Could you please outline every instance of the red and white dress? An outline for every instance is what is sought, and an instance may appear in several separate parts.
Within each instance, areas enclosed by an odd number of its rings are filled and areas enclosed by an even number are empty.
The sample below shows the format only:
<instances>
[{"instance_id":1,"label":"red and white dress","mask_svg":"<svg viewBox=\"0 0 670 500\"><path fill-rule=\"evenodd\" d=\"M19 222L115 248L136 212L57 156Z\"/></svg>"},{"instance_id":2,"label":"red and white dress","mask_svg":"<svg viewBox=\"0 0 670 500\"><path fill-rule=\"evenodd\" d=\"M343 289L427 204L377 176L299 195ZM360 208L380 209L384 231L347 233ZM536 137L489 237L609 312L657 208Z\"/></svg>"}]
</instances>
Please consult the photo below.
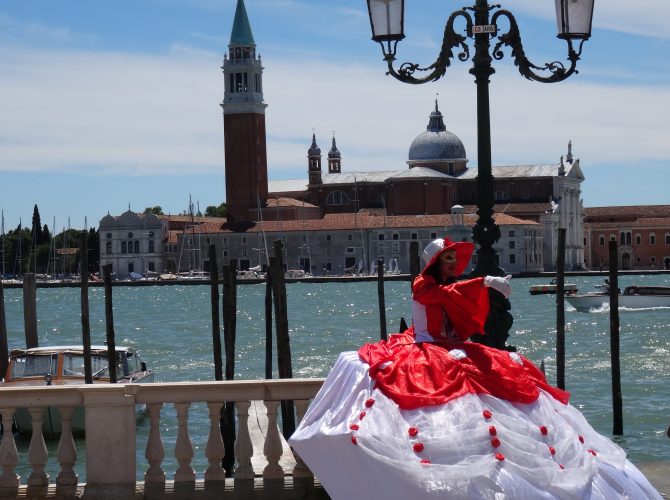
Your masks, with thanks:
<instances>
[{"instance_id":1,"label":"red and white dress","mask_svg":"<svg viewBox=\"0 0 670 500\"><path fill-rule=\"evenodd\" d=\"M356 352L342 352L289 442L334 499L541 499L662 499L658 493L615 443L597 433L568 401L568 393L548 384L542 372L521 355L462 340L481 329L488 310L488 292L480 278L441 286L425 271L414 283L413 327L401 334L391 335L389 340L363 346Z\"/></svg>"}]
</instances>

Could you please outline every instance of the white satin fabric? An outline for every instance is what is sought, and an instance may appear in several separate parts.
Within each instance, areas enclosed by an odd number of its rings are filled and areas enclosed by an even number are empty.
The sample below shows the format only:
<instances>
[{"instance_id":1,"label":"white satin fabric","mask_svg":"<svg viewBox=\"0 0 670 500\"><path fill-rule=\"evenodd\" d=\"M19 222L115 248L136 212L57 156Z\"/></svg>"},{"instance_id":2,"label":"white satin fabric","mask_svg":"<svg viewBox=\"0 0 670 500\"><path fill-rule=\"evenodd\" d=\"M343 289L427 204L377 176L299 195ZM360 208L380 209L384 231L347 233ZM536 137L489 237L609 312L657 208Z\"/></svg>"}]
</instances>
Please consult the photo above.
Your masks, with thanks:
<instances>
[{"instance_id":1,"label":"white satin fabric","mask_svg":"<svg viewBox=\"0 0 670 500\"><path fill-rule=\"evenodd\" d=\"M334 500L377 499L430 499L439 498L462 499L661 499L660 495L634 465L627 460L624 451L592 428L576 408L563 405L544 392L533 404L515 404L487 395L467 395L440 406L403 410L376 389L368 374L368 365L360 361L357 352L344 352L340 356L289 443L307 464Z\"/></svg>"}]
</instances>

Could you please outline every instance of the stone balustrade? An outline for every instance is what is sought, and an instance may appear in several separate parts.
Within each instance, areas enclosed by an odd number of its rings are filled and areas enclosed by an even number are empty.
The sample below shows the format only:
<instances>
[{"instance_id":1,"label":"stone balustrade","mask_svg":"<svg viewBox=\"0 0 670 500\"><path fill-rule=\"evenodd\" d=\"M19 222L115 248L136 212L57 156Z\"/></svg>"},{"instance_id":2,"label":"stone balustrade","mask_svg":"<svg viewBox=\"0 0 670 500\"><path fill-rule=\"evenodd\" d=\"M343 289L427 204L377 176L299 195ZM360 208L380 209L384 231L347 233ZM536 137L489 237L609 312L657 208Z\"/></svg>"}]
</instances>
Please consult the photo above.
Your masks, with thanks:
<instances>
[{"instance_id":1,"label":"stone balustrade","mask_svg":"<svg viewBox=\"0 0 670 500\"><path fill-rule=\"evenodd\" d=\"M309 402L323 384L323 379L284 379L278 380L134 384L101 384L70 386L10 387L0 389L0 413L4 427L0 448L0 498L16 498L20 494L35 498L55 496L66 498L165 498L171 490L174 498L196 498L199 487L210 496L217 491L226 498L309 498L309 486L298 496L286 493L297 482L314 485L314 477L297 455L293 469L288 475L279 462L282 455L282 439L277 426L277 410L282 400L295 400L297 422L303 418ZM204 482L196 486L196 473L191 465L194 454L194 447L189 434L189 411L193 403L205 403L208 409L208 436L204 452L208 465L204 473ZM219 425L222 408L225 402L234 402L237 413L234 478L227 480L222 464L224 448ZM45 470L48 458L47 446L41 429L46 407L56 407L61 415L62 429L56 455L59 471L53 483ZM16 408L27 408L31 416L33 430L23 470L30 469L28 477L21 477L16 471L19 465L19 455L14 437L7 423L12 422ZM161 411L167 405L174 405L177 420L176 439L173 452L178 465L172 479L167 479L162 465L165 455L164 443L161 433ZM85 484L80 482L75 470L78 458L72 431L72 413L78 405L85 408L85 477ZM267 429L261 429L265 437L262 450L254 449L249 423L249 409L252 401L263 401L267 411ZM145 453L146 463L138 464L136 405L146 405L149 422ZM252 456L262 452L267 462L260 478L252 466ZM145 472L143 481L136 480L138 467Z\"/></svg>"}]
</instances>

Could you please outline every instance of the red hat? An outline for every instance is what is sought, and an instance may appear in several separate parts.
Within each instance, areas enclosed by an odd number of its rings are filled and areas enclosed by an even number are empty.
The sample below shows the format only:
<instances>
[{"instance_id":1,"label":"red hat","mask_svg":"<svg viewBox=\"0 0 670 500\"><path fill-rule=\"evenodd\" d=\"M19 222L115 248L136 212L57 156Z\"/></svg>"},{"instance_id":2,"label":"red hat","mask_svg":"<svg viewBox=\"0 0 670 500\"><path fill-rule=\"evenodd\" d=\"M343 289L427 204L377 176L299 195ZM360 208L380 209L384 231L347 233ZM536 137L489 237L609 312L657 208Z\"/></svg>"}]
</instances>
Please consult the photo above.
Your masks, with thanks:
<instances>
[{"instance_id":1,"label":"red hat","mask_svg":"<svg viewBox=\"0 0 670 500\"><path fill-rule=\"evenodd\" d=\"M432 266L436 263L440 255L448 251L455 251L456 261L457 262L455 272L457 276L462 274L469 264L474 248L474 244L470 242L453 242L447 236L443 239L437 239L431 242L424 250L422 254L422 259L425 265L422 271L422 275Z\"/></svg>"}]
</instances>

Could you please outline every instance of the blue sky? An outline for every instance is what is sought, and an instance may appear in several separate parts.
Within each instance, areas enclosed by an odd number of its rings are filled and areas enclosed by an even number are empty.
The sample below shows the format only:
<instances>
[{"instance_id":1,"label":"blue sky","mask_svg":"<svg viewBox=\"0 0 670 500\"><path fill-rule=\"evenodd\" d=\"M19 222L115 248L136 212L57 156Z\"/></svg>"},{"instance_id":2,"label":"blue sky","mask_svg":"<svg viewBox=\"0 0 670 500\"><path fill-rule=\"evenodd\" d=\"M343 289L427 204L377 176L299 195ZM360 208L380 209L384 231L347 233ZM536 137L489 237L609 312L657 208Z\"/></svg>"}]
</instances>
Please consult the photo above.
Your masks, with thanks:
<instances>
[{"instance_id":1,"label":"blue sky","mask_svg":"<svg viewBox=\"0 0 670 500\"><path fill-rule=\"evenodd\" d=\"M223 79L220 67L229 39L236 0L117 0L110 2L83 0L0 0L0 208L4 210L6 230L30 222L34 203L39 206L42 222L61 228L96 226L102 216L158 205L171 214L187 210L189 197L202 208L225 201L222 111ZM334 130L342 157L343 171L404 169L410 141L424 130L436 95L448 129L463 140L471 165L476 165L476 98L469 62L455 62L441 81L419 86L405 85L386 75L379 46L372 41L364 0L245 0L257 48L263 59L269 174L270 179L306 178L306 154L314 129L321 149L327 151ZM528 82L518 74L509 55L495 64L491 87L492 163L499 165L556 163L566 151L569 140L587 178L582 187L585 206L668 203L670 76L670 1L648 0L643 5L625 0L596 0L593 36L585 45L578 75L558 84ZM447 15L466 4L447 0L406 2L406 39L399 45L398 59L429 65L437 56ZM510 0L502 4L516 15L527 55L537 64L566 58L564 42L556 39L553 0Z\"/></svg>"}]
</instances>

